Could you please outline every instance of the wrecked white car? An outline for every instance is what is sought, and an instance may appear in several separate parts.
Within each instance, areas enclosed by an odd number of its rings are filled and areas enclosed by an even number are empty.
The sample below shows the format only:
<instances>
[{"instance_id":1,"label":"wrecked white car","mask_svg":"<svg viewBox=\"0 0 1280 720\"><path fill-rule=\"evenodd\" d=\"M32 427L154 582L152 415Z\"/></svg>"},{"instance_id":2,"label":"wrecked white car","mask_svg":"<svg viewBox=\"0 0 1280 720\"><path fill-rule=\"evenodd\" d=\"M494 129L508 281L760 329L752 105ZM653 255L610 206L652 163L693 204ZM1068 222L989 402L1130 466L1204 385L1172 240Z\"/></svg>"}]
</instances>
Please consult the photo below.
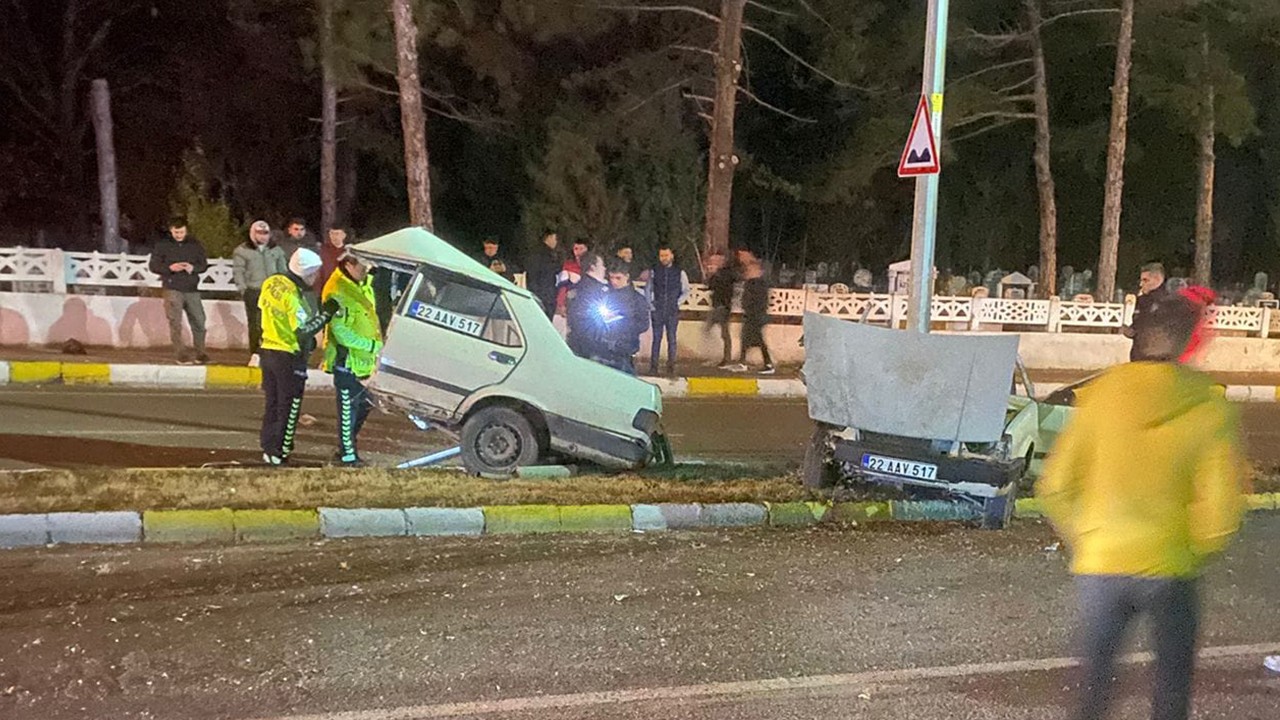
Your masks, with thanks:
<instances>
[{"instance_id":1,"label":"wrecked white car","mask_svg":"<svg viewBox=\"0 0 1280 720\"><path fill-rule=\"evenodd\" d=\"M609 469L632 469L670 460L670 450L661 426L662 404L658 387L573 354L546 316L538 301L526 290L506 280L426 230L409 228L353 246L353 251L365 260L412 276L389 324L381 358L368 386L380 406L430 422L458 439L464 466L474 474L509 476L521 467L563 460L592 463Z\"/></svg>"}]
</instances>

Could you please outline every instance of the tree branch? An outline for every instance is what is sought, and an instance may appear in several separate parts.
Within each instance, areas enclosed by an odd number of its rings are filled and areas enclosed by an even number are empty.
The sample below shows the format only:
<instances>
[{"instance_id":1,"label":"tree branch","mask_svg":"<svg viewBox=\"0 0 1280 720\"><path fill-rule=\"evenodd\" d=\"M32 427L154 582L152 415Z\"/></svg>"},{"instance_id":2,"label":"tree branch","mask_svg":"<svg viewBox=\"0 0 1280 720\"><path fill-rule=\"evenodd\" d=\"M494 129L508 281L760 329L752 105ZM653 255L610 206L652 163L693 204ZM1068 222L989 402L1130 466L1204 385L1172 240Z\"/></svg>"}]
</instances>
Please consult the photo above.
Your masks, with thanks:
<instances>
[{"instance_id":1,"label":"tree branch","mask_svg":"<svg viewBox=\"0 0 1280 720\"><path fill-rule=\"evenodd\" d=\"M949 138L950 142L955 143L959 143L1020 122L1024 122L1025 118L1008 118L980 128L976 130L953 137Z\"/></svg>"},{"instance_id":2,"label":"tree branch","mask_svg":"<svg viewBox=\"0 0 1280 720\"><path fill-rule=\"evenodd\" d=\"M1102 14L1120 14L1120 8L1097 8L1064 12L1044 19L1041 21L1040 28L1042 29L1060 20L1075 17Z\"/></svg>"},{"instance_id":3,"label":"tree branch","mask_svg":"<svg viewBox=\"0 0 1280 720\"><path fill-rule=\"evenodd\" d=\"M742 85L737 85L737 90L745 95L750 99L765 108L785 117L804 123L813 124L817 123L816 119L801 117L771 104L763 100Z\"/></svg>"},{"instance_id":4,"label":"tree branch","mask_svg":"<svg viewBox=\"0 0 1280 720\"><path fill-rule=\"evenodd\" d=\"M771 14L787 17L796 17L795 13L772 7L756 0L747 0L746 5L756 7Z\"/></svg>"},{"instance_id":5,"label":"tree branch","mask_svg":"<svg viewBox=\"0 0 1280 720\"><path fill-rule=\"evenodd\" d=\"M817 12L807 0L795 0L800 5L812 16L829 29L834 30L834 28L828 20L824 16Z\"/></svg>"},{"instance_id":6,"label":"tree branch","mask_svg":"<svg viewBox=\"0 0 1280 720\"><path fill-rule=\"evenodd\" d=\"M996 95L1003 95L1035 82L1036 77L1034 74L1023 80L995 91Z\"/></svg>"},{"instance_id":7,"label":"tree branch","mask_svg":"<svg viewBox=\"0 0 1280 720\"><path fill-rule=\"evenodd\" d=\"M692 78L688 77L684 77L652 93L636 104L622 111L622 114L629 114L637 110L650 102L655 98L690 81Z\"/></svg>"},{"instance_id":8,"label":"tree branch","mask_svg":"<svg viewBox=\"0 0 1280 720\"><path fill-rule=\"evenodd\" d=\"M978 77L987 73L1033 63L1035 58L1029 57L1013 61L987 67L951 81L949 84L956 85Z\"/></svg>"},{"instance_id":9,"label":"tree branch","mask_svg":"<svg viewBox=\"0 0 1280 720\"><path fill-rule=\"evenodd\" d=\"M996 119L1012 121L1034 119L1038 116L1034 113L1027 113L996 111L991 111L974 115L954 122L951 127L956 128L965 127L979 121L987 119Z\"/></svg>"},{"instance_id":10,"label":"tree branch","mask_svg":"<svg viewBox=\"0 0 1280 720\"><path fill-rule=\"evenodd\" d=\"M859 88L849 83L836 78L818 68L804 59L770 34L744 22L743 29L766 39L802 66L814 73L839 87L852 88L870 92L865 88Z\"/></svg>"},{"instance_id":11,"label":"tree branch","mask_svg":"<svg viewBox=\"0 0 1280 720\"><path fill-rule=\"evenodd\" d=\"M681 45L671 45L667 46L672 49L709 55L714 58L718 58L718 53L709 49L695 46Z\"/></svg>"},{"instance_id":12,"label":"tree branch","mask_svg":"<svg viewBox=\"0 0 1280 720\"><path fill-rule=\"evenodd\" d=\"M712 21L718 24L721 21L719 17L706 11L692 6L678 5L645 6L641 5L599 5L598 7L605 9L644 12L658 12L675 11L691 13Z\"/></svg>"},{"instance_id":13,"label":"tree branch","mask_svg":"<svg viewBox=\"0 0 1280 720\"><path fill-rule=\"evenodd\" d=\"M992 34L982 33L974 29L970 28L967 35L969 39L984 43L994 49L1002 48L1026 40L1030 34L1030 30L1023 30L1020 32L1012 32L1000 34Z\"/></svg>"}]
</instances>

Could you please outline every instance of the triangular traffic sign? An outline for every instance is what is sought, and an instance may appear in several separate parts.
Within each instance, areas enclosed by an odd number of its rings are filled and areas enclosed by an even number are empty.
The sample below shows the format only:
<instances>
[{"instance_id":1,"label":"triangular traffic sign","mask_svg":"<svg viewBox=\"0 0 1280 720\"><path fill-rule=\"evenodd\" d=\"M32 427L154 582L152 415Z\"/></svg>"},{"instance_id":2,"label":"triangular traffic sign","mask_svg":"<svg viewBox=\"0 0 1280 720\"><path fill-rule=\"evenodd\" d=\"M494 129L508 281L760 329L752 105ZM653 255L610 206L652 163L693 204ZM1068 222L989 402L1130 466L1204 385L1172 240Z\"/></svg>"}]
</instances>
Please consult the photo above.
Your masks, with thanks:
<instances>
[{"instance_id":1,"label":"triangular traffic sign","mask_svg":"<svg viewBox=\"0 0 1280 720\"><path fill-rule=\"evenodd\" d=\"M899 177L910 177L940 173L940 162L930 116L927 98L922 96L912 126L911 132L906 146L903 151L898 170Z\"/></svg>"}]
</instances>

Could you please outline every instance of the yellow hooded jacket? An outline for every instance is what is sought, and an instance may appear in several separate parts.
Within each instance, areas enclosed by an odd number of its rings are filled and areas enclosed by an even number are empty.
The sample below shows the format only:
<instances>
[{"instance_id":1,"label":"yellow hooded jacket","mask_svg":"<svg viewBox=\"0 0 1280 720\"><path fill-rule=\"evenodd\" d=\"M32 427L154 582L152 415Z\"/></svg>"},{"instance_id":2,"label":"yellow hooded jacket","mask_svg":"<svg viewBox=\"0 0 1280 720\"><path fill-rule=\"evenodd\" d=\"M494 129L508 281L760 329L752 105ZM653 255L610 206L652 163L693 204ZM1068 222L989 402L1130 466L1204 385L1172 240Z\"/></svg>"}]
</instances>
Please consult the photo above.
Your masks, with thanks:
<instances>
[{"instance_id":1,"label":"yellow hooded jacket","mask_svg":"<svg viewBox=\"0 0 1280 720\"><path fill-rule=\"evenodd\" d=\"M326 327L326 342L323 369L332 374L336 365L346 366L357 378L367 378L373 371L383 342L371 277L366 277L363 282L358 283L351 278L340 267L335 270L322 289L324 301L337 300L342 312Z\"/></svg>"},{"instance_id":2,"label":"yellow hooded jacket","mask_svg":"<svg viewBox=\"0 0 1280 720\"><path fill-rule=\"evenodd\" d=\"M1052 450L1036 491L1044 509L1073 554L1072 572L1082 575L1118 575L1166 578L1196 577L1209 557L1223 549L1239 527L1244 509L1244 469L1240 449L1237 413L1206 375L1172 363L1136 362L1115 367L1093 383Z\"/></svg>"}]
</instances>

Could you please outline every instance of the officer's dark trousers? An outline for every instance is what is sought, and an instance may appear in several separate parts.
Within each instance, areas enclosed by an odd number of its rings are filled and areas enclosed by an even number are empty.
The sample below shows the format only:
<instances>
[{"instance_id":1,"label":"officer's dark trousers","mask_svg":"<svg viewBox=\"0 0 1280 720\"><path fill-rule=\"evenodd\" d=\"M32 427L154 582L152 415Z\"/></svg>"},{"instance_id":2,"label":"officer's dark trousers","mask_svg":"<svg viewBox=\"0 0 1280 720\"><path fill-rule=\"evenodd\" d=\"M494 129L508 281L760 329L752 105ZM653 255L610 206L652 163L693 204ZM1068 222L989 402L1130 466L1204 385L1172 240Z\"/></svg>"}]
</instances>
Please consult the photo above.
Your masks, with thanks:
<instances>
[{"instance_id":1,"label":"officer's dark trousers","mask_svg":"<svg viewBox=\"0 0 1280 720\"><path fill-rule=\"evenodd\" d=\"M356 439L368 415L371 407L367 391L361 380L345 366L335 366L334 371L334 383L337 401L339 459L343 462L354 462L358 459Z\"/></svg>"},{"instance_id":2,"label":"officer's dark trousers","mask_svg":"<svg viewBox=\"0 0 1280 720\"><path fill-rule=\"evenodd\" d=\"M1075 720L1100 720L1105 717L1112 699L1116 657L1121 649L1127 628L1143 614L1149 615L1153 630L1153 645L1155 653L1153 707L1153 720L1187 720L1189 712L1199 612L1196 582L1192 580L1093 575L1076 577L1082 624L1081 647L1084 675L1081 698L1074 715Z\"/></svg>"},{"instance_id":3,"label":"officer's dark trousers","mask_svg":"<svg viewBox=\"0 0 1280 720\"><path fill-rule=\"evenodd\" d=\"M261 354L262 385L265 401L265 406L260 439L263 452L267 455L286 460L294 448L295 436L307 379L307 370L305 359L299 356L277 350L263 350Z\"/></svg>"}]
</instances>

